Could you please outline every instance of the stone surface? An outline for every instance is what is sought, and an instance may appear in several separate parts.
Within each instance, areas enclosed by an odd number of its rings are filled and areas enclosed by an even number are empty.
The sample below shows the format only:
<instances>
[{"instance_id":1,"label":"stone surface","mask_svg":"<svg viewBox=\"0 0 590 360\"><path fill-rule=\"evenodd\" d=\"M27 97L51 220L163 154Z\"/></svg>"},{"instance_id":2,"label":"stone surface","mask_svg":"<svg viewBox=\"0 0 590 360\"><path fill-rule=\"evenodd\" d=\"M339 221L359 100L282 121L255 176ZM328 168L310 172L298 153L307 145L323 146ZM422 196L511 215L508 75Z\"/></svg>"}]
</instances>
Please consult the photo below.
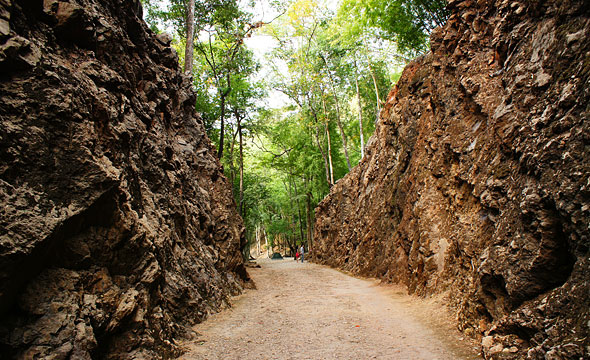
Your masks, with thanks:
<instances>
[{"instance_id":1,"label":"stone surface","mask_svg":"<svg viewBox=\"0 0 590 360\"><path fill-rule=\"evenodd\" d=\"M589 358L590 263L588 250L590 243L590 41L590 15L588 1L450 1L452 16L445 27L435 30L431 37L432 52L408 64L397 86L390 92L374 136L369 141L365 158L347 176L339 181L317 208L313 254L315 261L361 274L407 285L409 293L424 295L444 292L457 315L458 326L469 335L484 338L483 354L488 358Z\"/></svg>"},{"instance_id":2,"label":"stone surface","mask_svg":"<svg viewBox=\"0 0 590 360\"><path fill-rule=\"evenodd\" d=\"M191 335L190 326L228 304L229 296L240 291L248 277L241 256L245 232L225 178L200 118L194 111L195 96L189 79L181 74L176 56L167 38L154 36L142 20L140 1L52 0L38 1L0 0L0 351L2 358L89 359L165 358L179 354L175 339Z\"/></svg>"}]
</instances>

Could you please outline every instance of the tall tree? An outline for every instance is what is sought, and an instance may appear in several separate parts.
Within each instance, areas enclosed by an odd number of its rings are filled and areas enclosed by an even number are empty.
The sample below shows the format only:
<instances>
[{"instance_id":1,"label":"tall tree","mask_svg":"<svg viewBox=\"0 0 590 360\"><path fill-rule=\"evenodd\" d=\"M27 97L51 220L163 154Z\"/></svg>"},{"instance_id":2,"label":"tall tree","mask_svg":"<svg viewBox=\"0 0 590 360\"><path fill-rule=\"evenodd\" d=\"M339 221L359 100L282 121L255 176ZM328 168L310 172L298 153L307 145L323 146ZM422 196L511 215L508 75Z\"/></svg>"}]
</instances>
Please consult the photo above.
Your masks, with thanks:
<instances>
[{"instance_id":1,"label":"tall tree","mask_svg":"<svg viewBox=\"0 0 590 360\"><path fill-rule=\"evenodd\" d=\"M360 140L361 144L360 148L361 150L361 158L364 157L364 143L363 126L361 98L360 93L358 81L358 71L356 59L354 61L355 76L354 76L356 91L357 104L358 108L359 124Z\"/></svg>"},{"instance_id":2,"label":"tall tree","mask_svg":"<svg viewBox=\"0 0 590 360\"><path fill-rule=\"evenodd\" d=\"M323 61L325 65L325 72L327 73L329 82L335 102L336 110L336 116L337 124L339 128L346 162L348 167L348 171L351 171L351 164L348 152L347 137L342 124L341 114L340 101L338 97L338 93L334 79L329 64L324 55L320 53L320 57Z\"/></svg>"},{"instance_id":3,"label":"tall tree","mask_svg":"<svg viewBox=\"0 0 590 360\"><path fill-rule=\"evenodd\" d=\"M187 7L187 13L186 26L187 30L186 37L185 58L184 69L185 73L190 73L192 76L193 64L193 58L194 36L194 22L195 0L188 0Z\"/></svg>"}]
</instances>

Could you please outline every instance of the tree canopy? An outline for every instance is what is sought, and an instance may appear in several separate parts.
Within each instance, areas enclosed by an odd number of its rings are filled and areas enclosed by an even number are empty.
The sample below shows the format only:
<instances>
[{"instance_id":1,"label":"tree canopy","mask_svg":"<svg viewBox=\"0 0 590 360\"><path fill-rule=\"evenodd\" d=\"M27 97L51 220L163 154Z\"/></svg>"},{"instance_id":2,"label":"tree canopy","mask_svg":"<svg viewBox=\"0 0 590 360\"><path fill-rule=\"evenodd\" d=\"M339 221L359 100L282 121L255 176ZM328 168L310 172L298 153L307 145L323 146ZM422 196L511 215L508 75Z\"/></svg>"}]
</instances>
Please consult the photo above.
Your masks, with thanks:
<instances>
[{"instance_id":1,"label":"tree canopy","mask_svg":"<svg viewBox=\"0 0 590 360\"><path fill-rule=\"evenodd\" d=\"M263 240L271 247L280 246L282 251L294 250L301 243L313 249L312 231L315 207L333 185L361 160L367 140L373 133L383 101L407 60L428 50L428 36L434 27L443 24L447 17L444 0L395 0L384 2L373 0L343 0L336 9L318 0L299 0L265 3L275 15L265 22L252 3L243 4L233 0L144 0L145 17L152 30L172 32L181 61L192 76L194 88L197 94L196 109L202 115L208 135L216 145L227 176L233 187L236 203L245 223L250 243ZM269 42L263 55L257 55L246 45L252 36ZM263 101L281 97L287 99L279 105L269 105ZM194 18L189 12L194 5Z\"/></svg>"}]
</instances>

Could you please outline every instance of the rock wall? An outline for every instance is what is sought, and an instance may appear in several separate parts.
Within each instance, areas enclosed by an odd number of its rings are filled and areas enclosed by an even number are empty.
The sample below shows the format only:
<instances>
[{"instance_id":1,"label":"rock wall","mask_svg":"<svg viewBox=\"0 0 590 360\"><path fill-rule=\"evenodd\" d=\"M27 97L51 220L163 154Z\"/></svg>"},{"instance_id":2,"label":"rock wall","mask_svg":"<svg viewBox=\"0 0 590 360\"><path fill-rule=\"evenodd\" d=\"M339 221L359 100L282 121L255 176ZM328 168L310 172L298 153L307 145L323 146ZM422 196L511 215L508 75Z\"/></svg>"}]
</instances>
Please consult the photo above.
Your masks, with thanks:
<instances>
[{"instance_id":1,"label":"rock wall","mask_svg":"<svg viewBox=\"0 0 590 360\"><path fill-rule=\"evenodd\" d=\"M431 37L431 52L409 64L395 88L390 92L375 133L367 147L367 155L351 173L337 183L317 208L313 260L349 271L407 285L409 292L425 296L444 292L457 316L458 326L469 335L481 338L485 358L529 358L533 359L590 358L590 257L590 40L590 2L579 0L555 1L527 1L449 0L452 16L445 27L435 30Z\"/></svg>"},{"instance_id":2,"label":"rock wall","mask_svg":"<svg viewBox=\"0 0 590 360\"><path fill-rule=\"evenodd\" d=\"M155 36L143 23L139 0L0 0L0 353L2 358L85 359L165 358L179 353L174 339L190 335L190 326L226 304L230 294L240 291L247 277L240 253L245 241L243 223L236 210L230 189L199 117L194 112L195 97L189 80L181 74L176 55L166 35Z\"/></svg>"}]
</instances>

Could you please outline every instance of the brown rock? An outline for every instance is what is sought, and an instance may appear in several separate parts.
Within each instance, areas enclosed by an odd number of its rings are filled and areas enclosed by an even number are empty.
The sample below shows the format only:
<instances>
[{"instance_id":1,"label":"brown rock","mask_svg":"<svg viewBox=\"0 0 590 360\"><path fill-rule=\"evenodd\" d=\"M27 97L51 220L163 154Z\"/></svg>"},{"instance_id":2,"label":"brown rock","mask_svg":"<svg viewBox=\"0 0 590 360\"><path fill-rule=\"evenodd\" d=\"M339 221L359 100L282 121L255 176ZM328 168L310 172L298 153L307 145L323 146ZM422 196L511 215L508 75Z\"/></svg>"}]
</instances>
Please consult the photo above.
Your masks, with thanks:
<instances>
[{"instance_id":1,"label":"brown rock","mask_svg":"<svg viewBox=\"0 0 590 360\"><path fill-rule=\"evenodd\" d=\"M431 38L432 52L409 64L388 99L363 161L333 187L329 195L317 207L313 252L315 261L357 273L407 285L409 292L421 295L448 292L449 304L457 314L459 328L476 336L487 336L483 355L519 359L528 356L534 359L550 354L567 354L567 359L587 356L590 298L589 269L590 228L590 194L588 150L590 127L590 72L587 66L590 43L576 40L589 29L590 21L584 0L561 2L497 2L494 7L485 1L450 1L451 20Z\"/></svg>"},{"instance_id":2,"label":"brown rock","mask_svg":"<svg viewBox=\"0 0 590 360\"><path fill-rule=\"evenodd\" d=\"M8 20L0 18L0 35L9 35L10 31L10 25Z\"/></svg>"},{"instance_id":3,"label":"brown rock","mask_svg":"<svg viewBox=\"0 0 590 360\"><path fill-rule=\"evenodd\" d=\"M57 21L57 26L64 26L75 21L79 21L84 15L84 11L82 7L74 3L67 2L63 2L59 1L58 4L56 14L55 12L55 17ZM47 4L47 1L44 2Z\"/></svg>"},{"instance_id":4,"label":"brown rock","mask_svg":"<svg viewBox=\"0 0 590 360\"><path fill-rule=\"evenodd\" d=\"M226 304L230 295L240 291L247 277L241 254L245 231L213 147L194 108L195 97L190 82L179 70L177 58L164 37L157 38L142 21L139 1L49 0L30 6L0 0L0 20L10 18L10 34L0 33L0 350L3 358L89 359L94 358L165 358L180 352L173 340L190 333L190 326Z\"/></svg>"}]
</instances>

